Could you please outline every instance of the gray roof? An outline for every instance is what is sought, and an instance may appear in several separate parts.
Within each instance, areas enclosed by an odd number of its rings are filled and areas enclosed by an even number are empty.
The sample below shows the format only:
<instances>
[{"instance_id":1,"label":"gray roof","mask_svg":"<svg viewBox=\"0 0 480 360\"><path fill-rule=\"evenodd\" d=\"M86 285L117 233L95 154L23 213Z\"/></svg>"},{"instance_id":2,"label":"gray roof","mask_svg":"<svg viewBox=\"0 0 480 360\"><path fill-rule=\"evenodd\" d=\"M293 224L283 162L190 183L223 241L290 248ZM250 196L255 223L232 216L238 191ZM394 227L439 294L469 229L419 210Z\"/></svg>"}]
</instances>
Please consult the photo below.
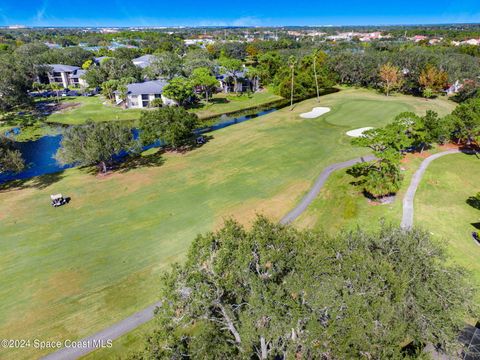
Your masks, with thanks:
<instances>
[{"instance_id":1,"label":"gray roof","mask_svg":"<svg viewBox=\"0 0 480 360\"><path fill-rule=\"evenodd\" d=\"M79 69L75 71L74 72L71 76L71 78L79 78L86 73L86 70L80 69Z\"/></svg>"},{"instance_id":2,"label":"gray roof","mask_svg":"<svg viewBox=\"0 0 480 360\"><path fill-rule=\"evenodd\" d=\"M224 80L228 78L232 78L235 75L236 75L237 78L245 78L247 73L247 69L246 69L239 71L235 71L235 74L232 72L228 71L222 74L217 75L217 79L222 80Z\"/></svg>"},{"instance_id":3,"label":"gray roof","mask_svg":"<svg viewBox=\"0 0 480 360\"><path fill-rule=\"evenodd\" d=\"M47 66L51 67L53 72L73 72L76 70L82 69L80 67L76 66L67 65L61 64L48 64Z\"/></svg>"},{"instance_id":4,"label":"gray roof","mask_svg":"<svg viewBox=\"0 0 480 360\"><path fill-rule=\"evenodd\" d=\"M139 67L144 68L150 65L155 58L155 56L153 55L147 55L149 54L136 58L132 60L133 64Z\"/></svg>"},{"instance_id":5,"label":"gray roof","mask_svg":"<svg viewBox=\"0 0 480 360\"><path fill-rule=\"evenodd\" d=\"M154 80L152 81L148 81L141 83L134 83L127 85L129 95L155 94L161 94L164 87L169 83L165 80Z\"/></svg>"},{"instance_id":6,"label":"gray roof","mask_svg":"<svg viewBox=\"0 0 480 360\"><path fill-rule=\"evenodd\" d=\"M94 57L94 62L98 64L100 64L103 60L111 58L107 56L101 56L99 57Z\"/></svg>"}]
</instances>

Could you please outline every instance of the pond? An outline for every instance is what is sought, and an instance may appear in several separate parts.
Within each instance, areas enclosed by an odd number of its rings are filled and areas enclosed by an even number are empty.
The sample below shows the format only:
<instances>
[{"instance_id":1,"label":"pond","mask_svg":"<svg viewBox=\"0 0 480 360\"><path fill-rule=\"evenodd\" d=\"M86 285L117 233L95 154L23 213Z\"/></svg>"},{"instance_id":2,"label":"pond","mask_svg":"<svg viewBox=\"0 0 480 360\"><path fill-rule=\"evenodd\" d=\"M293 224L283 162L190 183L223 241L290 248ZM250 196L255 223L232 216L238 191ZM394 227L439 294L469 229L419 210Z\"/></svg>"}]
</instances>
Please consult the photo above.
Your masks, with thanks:
<instances>
[{"instance_id":1,"label":"pond","mask_svg":"<svg viewBox=\"0 0 480 360\"><path fill-rule=\"evenodd\" d=\"M36 140L16 143L17 147L21 152L25 161L27 168L21 172L17 173L0 173L0 184L12 180L19 180L58 172L74 166L75 165L62 165L57 162L54 157L60 146L62 135L54 135L44 136ZM202 134L221 129L230 126L241 123L254 118L276 111L278 107L273 107L261 110L256 109L254 113L248 113L242 116L231 116L223 115L219 117L217 122L210 126L196 130L195 134ZM157 146L160 144L156 144L145 147L145 150L153 146ZM135 137L138 137L138 132L134 130Z\"/></svg>"}]
</instances>

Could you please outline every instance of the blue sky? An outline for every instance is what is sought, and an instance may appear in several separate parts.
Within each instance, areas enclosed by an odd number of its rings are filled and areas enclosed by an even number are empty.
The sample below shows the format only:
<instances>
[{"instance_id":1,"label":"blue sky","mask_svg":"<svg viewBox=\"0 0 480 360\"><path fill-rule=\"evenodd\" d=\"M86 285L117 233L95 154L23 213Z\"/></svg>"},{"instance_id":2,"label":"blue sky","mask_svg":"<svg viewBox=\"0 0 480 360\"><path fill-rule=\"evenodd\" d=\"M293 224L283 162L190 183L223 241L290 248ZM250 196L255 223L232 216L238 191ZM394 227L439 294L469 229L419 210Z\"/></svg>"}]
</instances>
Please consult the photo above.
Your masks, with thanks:
<instances>
[{"instance_id":1,"label":"blue sky","mask_svg":"<svg viewBox=\"0 0 480 360\"><path fill-rule=\"evenodd\" d=\"M288 1L284 0L223 0L198 1L186 0L130 0L126 1L116 0L79 1L63 0L0 0L0 26L17 24L39 26L270 26L293 25L350 25L373 24L413 24L465 22L480 22L480 9L479 0L369 0L365 1L343 0L332 1L318 0L311 1L303 0Z\"/></svg>"}]
</instances>

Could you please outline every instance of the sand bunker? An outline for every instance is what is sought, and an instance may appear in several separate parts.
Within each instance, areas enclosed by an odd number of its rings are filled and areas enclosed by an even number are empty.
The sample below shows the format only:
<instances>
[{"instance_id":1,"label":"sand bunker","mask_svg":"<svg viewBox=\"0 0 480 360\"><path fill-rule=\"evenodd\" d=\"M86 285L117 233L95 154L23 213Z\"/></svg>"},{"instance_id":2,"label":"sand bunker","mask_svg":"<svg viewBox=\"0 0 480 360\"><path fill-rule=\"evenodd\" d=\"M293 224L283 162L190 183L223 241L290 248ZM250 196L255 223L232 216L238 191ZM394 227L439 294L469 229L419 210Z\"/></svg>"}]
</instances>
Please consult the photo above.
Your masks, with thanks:
<instances>
[{"instance_id":1,"label":"sand bunker","mask_svg":"<svg viewBox=\"0 0 480 360\"><path fill-rule=\"evenodd\" d=\"M326 113L330 112L331 109L327 107L314 107L311 112L303 113L300 116L300 117L308 119L316 118Z\"/></svg>"},{"instance_id":2,"label":"sand bunker","mask_svg":"<svg viewBox=\"0 0 480 360\"><path fill-rule=\"evenodd\" d=\"M358 137L362 136L365 131L373 129L373 127L366 127L362 128L356 129L346 132L346 136L347 135L351 137Z\"/></svg>"}]
</instances>

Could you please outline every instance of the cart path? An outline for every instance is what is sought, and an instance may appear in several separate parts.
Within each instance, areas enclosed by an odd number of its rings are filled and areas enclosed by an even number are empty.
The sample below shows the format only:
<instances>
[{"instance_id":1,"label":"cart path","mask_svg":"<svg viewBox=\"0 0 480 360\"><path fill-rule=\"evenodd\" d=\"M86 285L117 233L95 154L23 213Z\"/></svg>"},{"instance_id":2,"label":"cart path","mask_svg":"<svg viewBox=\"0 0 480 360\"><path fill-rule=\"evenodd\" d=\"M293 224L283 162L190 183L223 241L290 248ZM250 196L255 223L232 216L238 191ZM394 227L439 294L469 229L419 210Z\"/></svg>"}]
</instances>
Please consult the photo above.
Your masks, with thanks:
<instances>
[{"instance_id":1,"label":"cart path","mask_svg":"<svg viewBox=\"0 0 480 360\"><path fill-rule=\"evenodd\" d=\"M140 311L121 321L95 334L78 341L88 342L89 346L81 348L63 348L42 358L44 360L73 360L85 355L97 349L93 343L94 340L98 342L105 342L109 340L114 340L127 333L133 330L137 327L153 319L154 315L154 309L161 304L159 302L145 309ZM281 224L289 224L298 218L316 198L328 178L334 171L346 168L354 165L358 163L371 161L375 159L374 155L369 155L347 161L333 164L324 169L315 181L312 187L297 206L283 218L280 221ZM405 229L411 228L413 224L413 203L416 191L421 180L430 163L434 160L449 154L461 153L462 151L458 149L452 149L432 155L425 159L413 176L411 182L403 200L403 212L401 226Z\"/></svg>"},{"instance_id":2,"label":"cart path","mask_svg":"<svg viewBox=\"0 0 480 360\"><path fill-rule=\"evenodd\" d=\"M127 333L139 326L153 319L154 315L154 309L161 304L159 302L138 312L127 318L97 333L78 341L86 342L90 345L82 348L63 348L42 358L44 360L72 360L77 359L97 349L93 343L94 339L97 343L103 341L114 340ZM333 164L324 169L318 177L310 190L302 200L299 205L286 215L280 222L282 224L289 224L299 217L306 209L316 197L332 172L352 166L358 163L374 160L374 156L370 155L343 162Z\"/></svg>"},{"instance_id":3,"label":"cart path","mask_svg":"<svg viewBox=\"0 0 480 360\"><path fill-rule=\"evenodd\" d=\"M461 153L462 151L458 149L453 149L445 151L430 156L425 159L417 170L414 174L412 178L409 186L405 195L403 199L403 211L401 225L402 229L408 229L412 228L414 220L414 200L417 189L423 177L426 170L431 162L439 158L447 155Z\"/></svg>"},{"instance_id":4,"label":"cart path","mask_svg":"<svg viewBox=\"0 0 480 360\"><path fill-rule=\"evenodd\" d=\"M107 328L95 334L77 341L87 346L78 348L72 347L65 347L42 358L44 360L70 360L77 359L91 352L100 348L97 344L107 344L107 341L114 340L138 327L154 318L154 309L162 304L158 302L142 310Z\"/></svg>"},{"instance_id":5,"label":"cart path","mask_svg":"<svg viewBox=\"0 0 480 360\"><path fill-rule=\"evenodd\" d=\"M372 155L362 157L343 162L333 164L324 169L318 177L309 191L299 204L290 212L284 217L280 221L281 224L288 224L292 222L298 218L307 208L313 201L317 196L324 185L326 181L332 172L352 166L358 163L371 161L376 158Z\"/></svg>"}]
</instances>

